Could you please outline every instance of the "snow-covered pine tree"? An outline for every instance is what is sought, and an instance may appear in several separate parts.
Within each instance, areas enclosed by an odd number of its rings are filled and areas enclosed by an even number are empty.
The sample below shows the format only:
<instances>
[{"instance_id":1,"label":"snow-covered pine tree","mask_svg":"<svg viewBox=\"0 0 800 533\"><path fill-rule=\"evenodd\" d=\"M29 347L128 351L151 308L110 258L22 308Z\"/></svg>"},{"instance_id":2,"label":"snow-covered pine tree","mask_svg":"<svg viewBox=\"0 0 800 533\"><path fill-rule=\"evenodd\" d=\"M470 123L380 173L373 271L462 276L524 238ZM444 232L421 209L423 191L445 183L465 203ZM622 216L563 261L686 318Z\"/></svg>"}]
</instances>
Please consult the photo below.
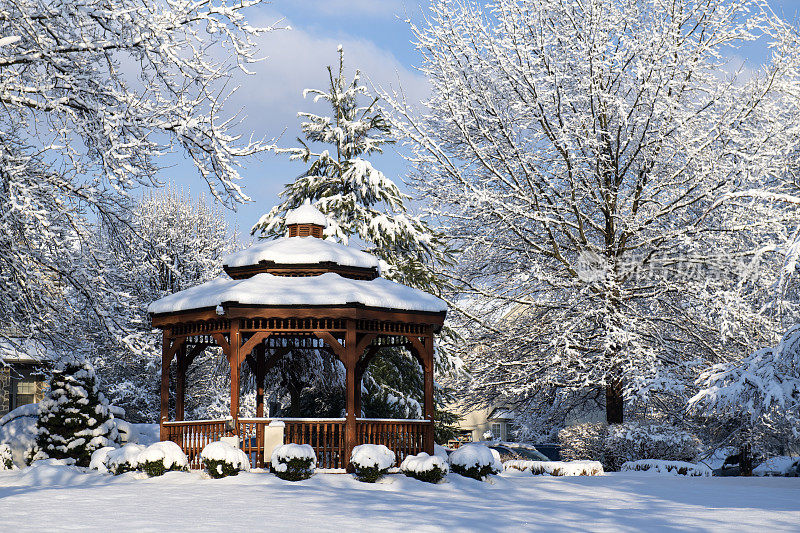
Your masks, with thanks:
<instances>
[{"instance_id":1,"label":"snow-covered pine tree","mask_svg":"<svg viewBox=\"0 0 800 533\"><path fill-rule=\"evenodd\" d=\"M115 421L108 401L99 389L93 365L86 360L76 357L70 357L59 362L53 371L49 383L49 389L40 405L36 439L37 453L33 460L49 458L64 459L70 461L79 466L88 466L93 452L104 446L119 446L119 437Z\"/></svg>"},{"instance_id":2,"label":"snow-covered pine tree","mask_svg":"<svg viewBox=\"0 0 800 533\"><path fill-rule=\"evenodd\" d=\"M291 159L311 164L306 171L279 194L283 201L264 214L250 232L264 237L285 235L285 214L301 205L308 199L328 218L327 238L333 237L346 244L356 237L366 251L379 257L385 262L383 277L438 294L442 284L432 269L448 261L440 237L422 218L411 215L406 206L407 197L393 181L373 166L366 156L381 152L385 146L395 142L378 100L361 81L361 73L357 69L351 82L347 81L344 70L344 53L340 45L338 73L328 66L329 86L328 90L306 89L303 96L314 95L314 102L323 101L330 106L331 116L324 116L306 112L297 113L303 120L301 128L306 140L298 139L300 147L276 149L277 153L288 154ZM314 143L320 145L316 152Z\"/></svg>"},{"instance_id":3,"label":"snow-covered pine tree","mask_svg":"<svg viewBox=\"0 0 800 533\"><path fill-rule=\"evenodd\" d=\"M347 243L354 238L368 252L383 260L381 276L440 295L444 284L435 271L449 262L449 255L439 234L423 219L410 213L405 204L409 199L390 178L374 167L366 157L381 152L385 146L395 142L378 100L361 81L360 70L349 83L345 77L343 49L340 45L338 71L328 66L329 89L325 90L306 89L303 96L314 95L314 102L322 101L330 106L331 116L325 116L304 112L298 114L303 120L301 127L306 139L298 139L299 147L275 150L296 160L311 164L306 171L280 193L282 202L263 215L250 232L265 237L284 236L286 214L309 200L329 219L325 236ZM405 382L391 379L417 364L401 351L386 350L382 358L392 363L374 366L365 377L365 385L372 390L372 402L364 404L369 416L396 414L401 417L416 416L420 396L417 383L409 388ZM451 370L453 362L451 356L437 349L437 370Z\"/></svg>"},{"instance_id":4,"label":"snow-covered pine tree","mask_svg":"<svg viewBox=\"0 0 800 533\"><path fill-rule=\"evenodd\" d=\"M744 474L750 475L752 468L752 453L757 451L763 454L786 454L800 442L800 324L789 329L777 346L760 349L738 361L714 364L703 371L697 381L700 391L689 400L689 413L700 415L708 427L720 436L720 444L738 446L740 450L740 465Z\"/></svg>"},{"instance_id":5,"label":"snow-covered pine tree","mask_svg":"<svg viewBox=\"0 0 800 533\"><path fill-rule=\"evenodd\" d=\"M797 87L798 58L796 32L761 0L711 1L617 0L499 0L486 7L477 1L434 1L423 23L412 27L432 93L422 113L407 105L399 94L383 94L395 111L392 126L412 145L416 188L462 252L451 276L461 296L450 316L467 336L462 354L473 379L466 387L476 402L511 405L526 416L530 430L554 428L589 411L605 409L608 422L623 422L624 411L681 417L699 364L737 358L774 341L782 327L766 305L782 260L773 251L797 224L792 209L759 196L739 197L740 191L768 189L788 168L799 130ZM753 74L730 70L730 49L761 38L774 44L769 62Z\"/></svg>"}]
</instances>

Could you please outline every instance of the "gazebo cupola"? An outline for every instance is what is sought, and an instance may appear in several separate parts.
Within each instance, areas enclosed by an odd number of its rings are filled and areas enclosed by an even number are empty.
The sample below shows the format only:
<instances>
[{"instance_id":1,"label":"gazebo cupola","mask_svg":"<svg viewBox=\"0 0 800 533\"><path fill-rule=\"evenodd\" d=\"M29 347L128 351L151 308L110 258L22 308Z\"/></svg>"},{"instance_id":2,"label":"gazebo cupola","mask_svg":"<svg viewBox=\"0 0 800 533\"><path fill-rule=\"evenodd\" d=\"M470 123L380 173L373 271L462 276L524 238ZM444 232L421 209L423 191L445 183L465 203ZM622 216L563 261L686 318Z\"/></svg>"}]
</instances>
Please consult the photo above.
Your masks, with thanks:
<instances>
[{"instance_id":1,"label":"gazebo cupola","mask_svg":"<svg viewBox=\"0 0 800 533\"><path fill-rule=\"evenodd\" d=\"M327 226L327 220L324 214L311 204L310 200L306 199L305 203L296 209L289 212L285 220L285 224L288 233L288 237L305 237L310 236L318 238L323 238L323 231Z\"/></svg>"},{"instance_id":2,"label":"gazebo cupola","mask_svg":"<svg viewBox=\"0 0 800 533\"><path fill-rule=\"evenodd\" d=\"M230 432L240 436L243 448L257 467L264 465L264 428L272 421L264 416L264 378L282 359L295 350L319 350L335 356L344 367L346 417L334 419L284 419L287 442L312 444L323 468L341 468L347 464L353 446L368 442L385 444L395 451L399 462L405 455L422 451L433 453L434 405L434 336L443 325L448 305L435 296L381 277L378 258L355 248L322 237L328 223L326 217L308 201L286 216L287 237L265 240L223 258L224 274L210 281L167 296L149 305L153 326L162 329L161 438L176 441L189 455L193 466L199 467L201 445ZM361 382L370 362L385 349L405 349L421 365L423 387L422 418L410 420L381 420L361 418ZM230 422L216 420L184 421L184 404L187 372L196 356L212 346L219 346L230 365ZM239 412L241 365L247 364L256 383L256 417L244 419ZM175 364L174 413L171 417L170 367Z\"/></svg>"},{"instance_id":3,"label":"gazebo cupola","mask_svg":"<svg viewBox=\"0 0 800 533\"><path fill-rule=\"evenodd\" d=\"M268 273L273 275L294 277L315 276L331 272L345 278L363 280L373 280L379 276L379 263L377 258L360 250L323 238L323 231L327 224L326 216L307 201L303 205L289 212L286 217L287 237L260 242L242 251L229 255L223 259L223 268L232 279L245 279L261 273Z\"/></svg>"}]
</instances>

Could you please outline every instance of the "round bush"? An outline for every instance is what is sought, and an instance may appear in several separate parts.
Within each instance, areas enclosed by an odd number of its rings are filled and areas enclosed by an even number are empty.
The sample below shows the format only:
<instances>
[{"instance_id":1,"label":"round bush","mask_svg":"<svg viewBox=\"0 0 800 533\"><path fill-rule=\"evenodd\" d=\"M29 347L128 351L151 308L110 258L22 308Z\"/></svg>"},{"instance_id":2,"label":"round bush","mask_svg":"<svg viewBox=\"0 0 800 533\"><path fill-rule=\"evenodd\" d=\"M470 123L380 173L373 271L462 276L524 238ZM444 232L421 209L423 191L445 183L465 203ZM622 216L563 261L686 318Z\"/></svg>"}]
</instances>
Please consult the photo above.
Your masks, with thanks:
<instances>
[{"instance_id":1,"label":"round bush","mask_svg":"<svg viewBox=\"0 0 800 533\"><path fill-rule=\"evenodd\" d=\"M399 469L407 476L426 482L433 483L437 483L443 479L449 470L449 465L443 458L435 455L431 456L424 452L417 455L408 455L402 462Z\"/></svg>"},{"instance_id":2,"label":"round bush","mask_svg":"<svg viewBox=\"0 0 800 533\"><path fill-rule=\"evenodd\" d=\"M144 446L132 443L128 443L120 448L109 450L106 454L104 464L108 472L117 475L137 470L137 460L141 452L145 450ZM103 454L98 454L97 461L101 460Z\"/></svg>"},{"instance_id":3,"label":"round bush","mask_svg":"<svg viewBox=\"0 0 800 533\"><path fill-rule=\"evenodd\" d=\"M188 459L178 445L170 441L165 441L152 444L145 449L135 458L135 467L144 472L150 477L155 477L160 476L169 471L188 471Z\"/></svg>"},{"instance_id":4,"label":"round bush","mask_svg":"<svg viewBox=\"0 0 800 533\"><path fill-rule=\"evenodd\" d=\"M359 481L372 483L384 476L395 463L396 459L394 452L382 445L368 444L363 444L353 448L350 461L350 465L356 477Z\"/></svg>"},{"instance_id":5,"label":"round bush","mask_svg":"<svg viewBox=\"0 0 800 533\"><path fill-rule=\"evenodd\" d=\"M492 474L496 474L502 471L503 467L499 459L499 454L486 446L474 443L462 446L450 454L449 458L451 470L458 474L478 480L482 480Z\"/></svg>"},{"instance_id":6,"label":"round bush","mask_svg":"<svg viewBox=\"0 0 800 533\"><path fill-rule=\"evenodd\" d=\"M271 459L272 470L279 478L290 481L298 481L310 478L316 469L317 459L313 448L307 444L296 444L290 443L279 446L273 451Z\"/></svg>"},{"instance_id":7,"label":"round bush","mask_svg":"<svg viewBox=\"0 0 800 533\"><path fill-rule=\"evenodd\" d=\"M201 457L206 470L211 477L217 479L229 476L236 475L241 471L250 471L250 466L249 457L240 449L233 446L226 442L218 441L207 444L201 452Z\"/></svg>"}]
</instances>

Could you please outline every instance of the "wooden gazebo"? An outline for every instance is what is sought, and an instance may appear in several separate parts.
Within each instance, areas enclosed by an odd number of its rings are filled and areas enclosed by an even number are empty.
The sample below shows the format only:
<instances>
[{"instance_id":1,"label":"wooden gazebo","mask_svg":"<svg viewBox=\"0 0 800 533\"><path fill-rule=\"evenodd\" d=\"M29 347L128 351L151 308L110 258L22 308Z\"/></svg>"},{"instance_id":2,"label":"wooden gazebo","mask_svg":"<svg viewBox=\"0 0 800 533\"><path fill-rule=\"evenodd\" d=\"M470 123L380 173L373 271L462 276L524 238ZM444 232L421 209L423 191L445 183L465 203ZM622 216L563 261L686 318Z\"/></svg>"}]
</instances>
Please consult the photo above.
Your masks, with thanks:
<instances>
[{"instance_id":1,"label":"wooden gazebo","mask_svg":"<svg viewBox=\"0 0 800 533\"><path fill-rule=\"evenodd\" d=\"M316 449L320 468L345 468L353 446L363 443L383 444L394 450L400 462L406 454L433 453L434 381L433 377L434 335L443 325L447 304L432 295L380 278L378 259L362 251L322 238L327 219L308 202L287 215L287 237L263 242L224 258L225 275L204 284L170 295L155 302L149 308L153 325L163 330L160 439L174 441L182 447L196 468L200 466L199 450L207 443L235 433L256 466L263 466L263 430L272 420L264 417L264 382L266 373L293 348L327 350L342 362L346 371L346 418L310 419L284 418L286 442L309 444ZM370 362L384 347L404 347L420 362L424 376L424 420L381 420L361 418L361 379ZM230 364L231 398L231 419L184 421L185 376L194 358L206 348L219 345ZM239 417L240 367L247 362L257 382L256 418ZM170 420L170 367L175 361L175 412Z\"/></svg>"}]
</instances>

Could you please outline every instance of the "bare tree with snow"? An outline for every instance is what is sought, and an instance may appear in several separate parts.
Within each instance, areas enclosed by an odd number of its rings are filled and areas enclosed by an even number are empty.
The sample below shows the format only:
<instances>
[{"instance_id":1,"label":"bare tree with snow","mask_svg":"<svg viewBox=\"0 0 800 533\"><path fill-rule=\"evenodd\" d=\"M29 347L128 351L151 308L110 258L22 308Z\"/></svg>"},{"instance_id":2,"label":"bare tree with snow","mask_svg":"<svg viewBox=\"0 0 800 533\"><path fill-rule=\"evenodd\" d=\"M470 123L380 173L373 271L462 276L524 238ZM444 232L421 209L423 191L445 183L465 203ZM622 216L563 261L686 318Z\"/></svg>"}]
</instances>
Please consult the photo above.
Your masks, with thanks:
<instances>
[{"instance_id":1,"label":"bare tree with snow","mask_svg":"<svg viewBox=\"0 0 800 533\"><path fill-rule=\"evenodd\" d=\"M271 29L250 26L242 13L259 0L233 2L176 0L154 3L148 0L82 1L19 0L0 4L0 35L6 36L0 49L0 265L0 295L5 307L3 329L50 336L64 312L65 294L75 289L90 301L97 321L104 324L114 317L98 308L91 283L94 267L86 262L85 248L93 231L93 221L124 221L129 207L128 194L137 187L156 185L163 155L176 151L190 159L216 199L231 205L248 199L240 186L239 166L245 158L264 150L265 145L236 134L237 119L220 114L230 90L224 87L232 72L255 61L255 37Z\"/></svg>"},{"instance_id":2,"label":"bare tree with snow","mask_svg":"<svg viewBox=\"0 0 800 533\"><path fill-rule=\"evenodd\" d=\"M463 253L451 275L462 326L471 341L463 352L471 374L470 391L475 402L506 402L528 417L530 426L558 425L573 413L604 407L608 423L622 422L625 399L656 412L681 412L698 364L739 357L774 339L781 324L764 308L781 260L775 248L797 222L792 210L765 199L735 196L740 190L769 188L781 176L798 133L798 100L790 90L797 63L785 45L786 25L759 0L689 2L658 0L499 0L484 10L473 2L444 0L434 3L424 25L411 24L433 94L420 113L395 94L384 95L393 104L396 127L412 147L418 193L449 226L449 233ZM773 60L761 70L749 73L727 58L741 45L762 37L775 43Z\"/></svg>"}]
</instances>

